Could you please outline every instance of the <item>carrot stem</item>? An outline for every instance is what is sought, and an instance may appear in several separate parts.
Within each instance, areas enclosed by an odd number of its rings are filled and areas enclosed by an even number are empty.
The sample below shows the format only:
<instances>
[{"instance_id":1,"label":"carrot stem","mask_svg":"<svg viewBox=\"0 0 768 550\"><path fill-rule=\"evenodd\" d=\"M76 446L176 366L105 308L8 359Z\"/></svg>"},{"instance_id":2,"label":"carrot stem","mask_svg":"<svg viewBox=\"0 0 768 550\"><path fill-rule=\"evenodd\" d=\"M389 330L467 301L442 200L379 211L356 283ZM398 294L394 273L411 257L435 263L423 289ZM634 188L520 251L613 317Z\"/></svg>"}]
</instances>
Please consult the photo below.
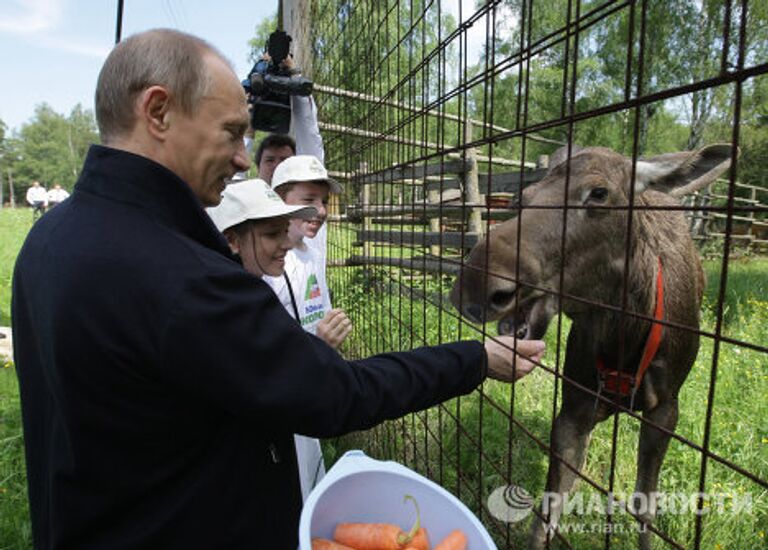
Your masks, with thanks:
<instances>
[{"instance_id":1,"label":"carrot stem","mask_svg":"<svg viewBox=\"0 0 768 550\"><path fill-rule=\"evenodd\" d=\"M414 497L410 495L405 495L404 502L410 500L413 502L416 509L416 519L413 526L408 533L403 533L397 536L397 543L403 546L407 545L416 535L420 528L420 512L418 504Z\"/></svg>"}]
</instances>

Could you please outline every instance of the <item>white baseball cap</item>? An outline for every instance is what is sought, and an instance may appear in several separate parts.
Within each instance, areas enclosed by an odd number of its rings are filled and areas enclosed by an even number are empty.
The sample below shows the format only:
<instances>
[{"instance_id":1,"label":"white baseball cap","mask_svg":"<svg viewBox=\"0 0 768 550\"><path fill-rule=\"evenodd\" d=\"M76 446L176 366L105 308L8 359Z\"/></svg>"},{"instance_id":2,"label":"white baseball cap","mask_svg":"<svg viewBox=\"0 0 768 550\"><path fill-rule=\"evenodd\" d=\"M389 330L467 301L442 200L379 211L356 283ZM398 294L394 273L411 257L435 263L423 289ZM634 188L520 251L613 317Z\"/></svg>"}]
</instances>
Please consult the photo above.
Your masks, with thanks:
<instances>
[{"instance_id":1,"label":"white baseball cap","mask_svg":"<svg viewBox=\"0 0 768 550\"><path fill-rule=\"evenodd\" d=\"M328 172L317 157L310 155L294 155L283 160L275 169L271 180L272 190L284 184L300 182L327 183L332 193L340 193L344 190L340 183L328 176Z\"/></svg>"},{"instance_id":2,"label":"white baseball cap","mask_svg":"<svg viewBox=\"0 0 768 550\"><path fill-rule=\"evenodd\" d=\"M222 199L218 206L205 209L220 232L248 220L258 220L283 216L294 218L308 219L317 215L317 211L314 207L287 205L282 200L262 179L252 179L229 184L222 194Z\"/></svg>"}]
</instances>

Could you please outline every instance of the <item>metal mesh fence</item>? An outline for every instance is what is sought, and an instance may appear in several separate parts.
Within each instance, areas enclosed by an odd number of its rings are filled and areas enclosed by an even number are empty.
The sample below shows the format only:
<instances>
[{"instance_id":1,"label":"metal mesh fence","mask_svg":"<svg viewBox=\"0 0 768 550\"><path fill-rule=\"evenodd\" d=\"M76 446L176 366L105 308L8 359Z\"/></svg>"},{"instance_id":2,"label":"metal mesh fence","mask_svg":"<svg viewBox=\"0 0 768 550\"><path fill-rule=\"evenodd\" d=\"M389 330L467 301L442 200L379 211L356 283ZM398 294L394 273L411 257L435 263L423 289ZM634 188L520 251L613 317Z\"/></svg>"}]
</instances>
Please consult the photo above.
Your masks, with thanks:
<instances>
[{"instance_id":1,"label":"metal mesh fence","mask_svg":"<svg viewBox=\"0 0 768 550\"><path fill-rule=\"evenodd\" d=\"M524 546L534 517L552 521L554 508L538 507L514 521L489 508L489 497L499 487L513 487L516 495L542 500L552 462L580 480L570 491L570 505L544 543L559 547L634 546L640 529L656 544L677 547L741 547L765 544L768 528L768 341L768 263L754 254L765 239L768 132L768 6L760 2L519 0L503 2L318 0L312 3L310 28L313 70L328 168L345 183L345 194L333 199L329 224L329 280L336 307L344 308L356 327L342 351L350 358L462 339L482 339L497 336L496 320L523 306L524 295L546 296L555 309L546 336L549 351L536 371L513 386L488 380L473 394L333 443L333 450L361 446L375 457L396 459L448 488L476 513L502 548ZM728 145L730 166L716 183L673 203L646 202L639 187L630 186L626 203L601 203L598 195L584 197L578 146L603 146L625 156L629 181L640 181L645 161L673 151L694 151L715 143ZM676 298L668 294L663 318L637 307L636 251L650 212L663 224L684 212L707 275L699 323L675 320ZM654 320L667 338L700 339L698 354L689 372L667 363L651 367L639 406L602 390L594 356L573 357L579 338L596 341L607 318L616 325L609 354L619 373L636 371L633 329L647 335ZM569 446L553 445L557 414L573 398L608 417L595 427L584 464ZM644 438L669 447L658 479L658 513L653 521L632 505L634 492L650 485L635 479L645 459L637 453ZM591 286L607 289L602 294L573 282L571 269L580 257L597 273L621 273ZM585 228L585 219L621 214L621 227L608 233ZM663 275L667 288L696 275L692 259ZM560 172L564 185L557 201L540 204L541 189ZM523 258L534 258L553 273L546 284L531 280ZM679 420L669 422L651 411L668 398L679 410ZM471 294L487 297L473 323L458 312L467 309ZM593 247L573 248L574 235L588 231ZM749 239L748 261L734 259L736 244ZM448 297L459 273L465 280L452 305ZM619 243L620 255L598 252ZM475 245L486 256L466 259ZM497 288L514 288L508 297L493 292ZM566 153L558 173L557 149ZM594 337L580 327L595 323Z\"/></svg>"}]
</instances>

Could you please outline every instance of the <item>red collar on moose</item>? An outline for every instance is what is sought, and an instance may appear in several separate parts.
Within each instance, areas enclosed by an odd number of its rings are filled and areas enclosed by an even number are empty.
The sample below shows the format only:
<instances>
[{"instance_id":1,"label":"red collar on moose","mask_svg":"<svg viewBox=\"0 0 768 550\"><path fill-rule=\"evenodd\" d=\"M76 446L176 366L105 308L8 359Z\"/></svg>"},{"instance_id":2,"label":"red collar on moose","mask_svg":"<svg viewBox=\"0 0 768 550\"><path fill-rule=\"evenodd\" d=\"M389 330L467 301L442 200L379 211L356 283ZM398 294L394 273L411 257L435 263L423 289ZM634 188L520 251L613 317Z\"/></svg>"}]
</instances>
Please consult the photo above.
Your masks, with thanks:
<instances>
[{"instance_id":1,"label":"red collar on moose","mask_svg":"<svg viewBox=\"0 0 768 550\"><path fill-rule=\"evenodd\" d=\"M642 383L645 374L657 352L661 341L662 325L658 322L653 322L644 349L639 368L635 374L627 372L608 369L605 365L602 355L597 357L596 367L599 375L599 384L598 393L604 392L624 397L631 396L630 410L633 406L635 393ZM664 313L664 295L661 258L658 258L658 265L656 291L656 304L654 314L654 321L663 321Z\"/></svg>"}]
</instances>

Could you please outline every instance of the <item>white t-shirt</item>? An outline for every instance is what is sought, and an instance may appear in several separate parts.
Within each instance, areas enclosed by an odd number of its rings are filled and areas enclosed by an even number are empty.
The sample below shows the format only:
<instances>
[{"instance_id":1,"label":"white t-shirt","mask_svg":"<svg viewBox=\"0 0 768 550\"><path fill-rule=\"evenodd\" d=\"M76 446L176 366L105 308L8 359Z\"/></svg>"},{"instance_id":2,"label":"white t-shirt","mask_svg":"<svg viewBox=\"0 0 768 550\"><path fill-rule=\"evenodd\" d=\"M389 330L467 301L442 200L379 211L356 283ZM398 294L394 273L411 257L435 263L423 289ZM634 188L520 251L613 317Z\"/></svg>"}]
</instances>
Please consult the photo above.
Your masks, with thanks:
<instances>
[{"instance_id":1,"label":"white t-shirt","mask_svg":"<svg viewBox=\"0 0 768 550\"><path fill-rule=\"evenodd\" d=\"M53 189L49 190L47 194L47 200L52 203L59 203L69 197L69 193L66 190L53 188Z\"/></svg>"},{"instance_id":2,"label":"white t-shirt","mask_svg":"<svg viewBox=\"0 0 768 550\"><path fill-rule=\"evenodd\" d=\"M325 276L325 265L316 246L305 246L289 250L286 256L285 272L288 276L295 299L302 329L316 335L317 323L332 309ZM294 436L302 497L305 502L309 493L325 474L325 468L319 440L296 434ZM292 317L296 318L288 287L284 276L276 277L264 276L263 280L269 284L282 304Z\"/></svg>"},{"instance_id":3,"label":"white t-shirt","mask_svg":"<svg viewBox=\"0 0 768 550\"><path fill-rule=\"evenodd\" d=\"M287 253L285 270L289 277L296 301L303 329L315 334L318 323L331 308L330 298L326 281L327 239L327 224L324 224L314 239L305 239L305 249L293 249ZM296 142L296 153L314 155L324 164L324 148L317 118L317 109L313 97L291 96L292 117L291 132ZM325 468L320 443L318 439L295 435L295 442L302 495L305 502L310 491L325 474ZM266 276L262 278L271 286L290 315L296 318L284 277L270 277ZM254 144L246 142L248 153Z\"/></svg>"},{"instance_id":4,"label":"white t-shirt","mask_svg":"<svg viewBox=\"0 0 768 550\"><path fill-rule=\"evenodd\" d=\"M29 204L32 204L36 202L47 202L47 191L44 187L40 186L36 187L33 186L28 188L26 195L26 199Z\"/></svg>"},{"instance_id":5,"label":"white t-shirt","mask_svg":"<svg viewBox=\"0 0 768 550\"><path fill-rule=\"evenodd\" d=\"M309 246L305 244L302 248L295 248L287 252L285 263L285 271L290 281L299 315L299 321L303 329L311 333L316 334L317 325L330 310L331 306L324 266L320 253L315 246ZM262 279L270 285L290 315L295 318L295 314L288 287L284 277L272 277L266 276Z\"/></svg>"}]
</instances>

